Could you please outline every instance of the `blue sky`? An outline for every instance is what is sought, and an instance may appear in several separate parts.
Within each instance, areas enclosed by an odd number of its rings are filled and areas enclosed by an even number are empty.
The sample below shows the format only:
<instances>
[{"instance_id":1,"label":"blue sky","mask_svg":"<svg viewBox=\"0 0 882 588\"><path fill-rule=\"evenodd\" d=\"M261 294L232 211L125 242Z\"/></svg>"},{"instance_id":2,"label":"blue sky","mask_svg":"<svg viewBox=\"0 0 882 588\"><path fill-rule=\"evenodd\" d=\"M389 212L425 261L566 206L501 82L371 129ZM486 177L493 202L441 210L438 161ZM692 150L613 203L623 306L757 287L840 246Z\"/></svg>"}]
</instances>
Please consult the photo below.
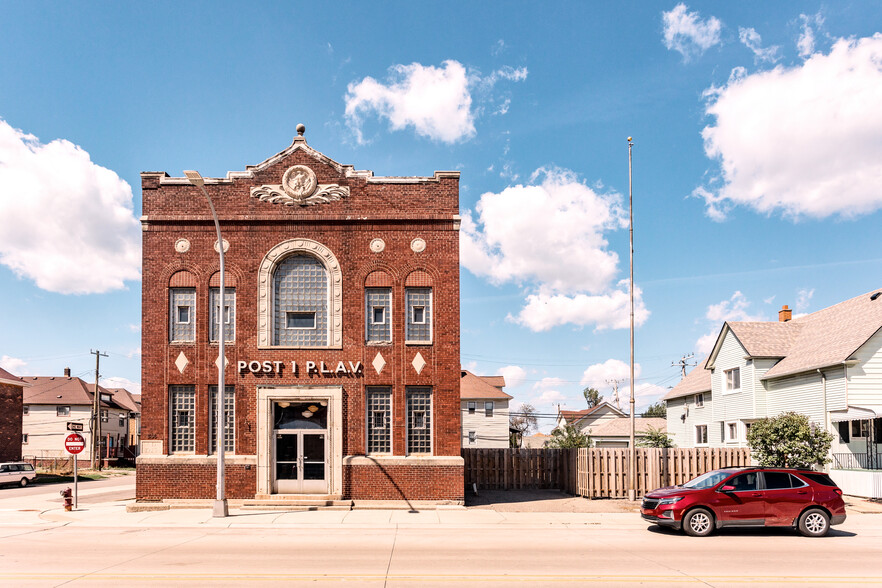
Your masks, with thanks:
<instances>
[{"instance_id":1,"label":"blue sky","mask_svg":"<svg viewBox=\"0 0 882 588\"><path fill-rule=\"evenodd\" d=\"M102 362L102 377L137 392L140 375L140 171L197 169L207 177L245 168L287 147L302 121L309 144L338 161L382 175L429 175L436 170L461 170L462 250L462 362L478 374L504 373L517 403L528 402L550 415L558 404L582 409L581 388L593 384L609 395L607 380L627 378L628 136L634 136L635 277L638 296L636 347L638 410L679 381L673 363L686 353L703 354L724 320L774 320L782 304L809 313L879 287L882 252L876 245L882 205L882 5L871 2L728 3L620 2L616 3L455 2L317 3L294 2L2 3L0 57L0 365L22 375L59 375L65 367L91 380L96 348L110 353Z\"/></svg>"}]
</instances>

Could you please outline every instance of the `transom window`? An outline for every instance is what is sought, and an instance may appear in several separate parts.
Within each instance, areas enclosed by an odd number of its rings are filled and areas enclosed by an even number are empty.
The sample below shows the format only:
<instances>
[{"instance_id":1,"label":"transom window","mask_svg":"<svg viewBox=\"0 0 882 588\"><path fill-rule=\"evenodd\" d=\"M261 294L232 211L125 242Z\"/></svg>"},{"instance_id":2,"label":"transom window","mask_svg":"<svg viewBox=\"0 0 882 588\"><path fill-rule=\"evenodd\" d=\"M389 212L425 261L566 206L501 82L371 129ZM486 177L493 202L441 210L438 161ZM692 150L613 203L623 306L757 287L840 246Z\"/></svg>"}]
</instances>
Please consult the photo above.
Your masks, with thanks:
<instances>
[{"instance_id":1,"label":"transom window","mask_svg":"<svg viewBox=\"0 0 882 588\"><path fill-rule=\"evenodd\" d=\"M726 391L732 392L739 391L741 387L740 372L740 368L733 368L728 370L724 370L725 386Z\"/></svg>"},{"instance_id":2,"label":"transom window","mask_svg":"<svg viewBox=\"0 0 882 588\"><path fill-rule=\"evenodd\" d=\"M327 268L317 259L309 255L291 255L278 264L273 275L273 294L274 322L273 345L303 347L328 347L328 334L329 282Z\"/></svg>"},{"instance_id":3,"label":"transom window","mask_svg":"<svg viewBox=\"0 0 882 588\"><path fill-rule=\"evenodd\" d=\"M431 389L419 387L407 388L407 399L406 403L407 415L407 454L430 454L432 449L431 440Z\"/></svg>"},{"instance_id":4,"label":"transom window","mask_svg":"<svg viewBox=\"0 0 882 588\"><path fill-rule=\"evenodd\" d=\"M406 337L407 342L415 342L426 343L431 342L432 338L431 318L432 288L406 288L406 310L407 314Z\"/></svg>"},{"instance_id":5,"label":"transom window","mask_svg":"<svg viewBox=\"0 0 882 588\"><path fill-rule=\"evenodd\" d=\"M365 293L366 319L366 341L370 343L387 343L392 341L391 318L391 288L366 288Z\"/></svg>"},{"instance_id":6,"label":"transom window","mask_svg":"<svg viewBox=\"0 0 882 588\"><path fill-rule=\"evenodd\" d=\"M194 429L195 413L195 387L191 385L178 385L170 387L170 406L171 452L195 452L195 433Z\"/></svg>"},{"instance_id":7,"label":"transom window","mask_svg":"<svg viewBox=\"0 0 882 588\"><path fill-rule=\"evenodd\" d=\"M223 402L224 404L224 452L235 453L235 386L225 386ZM209 453L216 453L217 445L217 396L218 386L209 386L210 404L211 444L209 448Z\"/></svg>"},{"instance_id":8,"label":"transom window","mask_svg":"<svg viewBox=\"0 0 882 588\"><path fill-rule=\"evenodd\" d=\"M231 288L225 287L224 296L225 300L224 309L224 321L225 341L230 342L235 341L235 289ZM219 326L218 322L220 293L218 288L210 288L209 292L210 316L210 342L219 342Z\"/></svg>"},{"instance_id":9,"label":"transom window","mask_svg":"<svg viewBox=\"0 0 882 588\"><path fill-rule=\"evenodd\" d=\"M379 387L377 388L368 388L367 393L367 454L386 454L391 453L391 389L387 387Z\"/></svg>"},{"instance_id":10,"label":"transom window","mask_svg":"<svg viewBox=\"0 0 882 588\"><path fill-rule=\"evenodd\" d=\"M190 342L195 341L195 310L196 292L195 288L170 288L170 315L171 319L169 333L171 342Z\"/></svg>"}]
</instances>

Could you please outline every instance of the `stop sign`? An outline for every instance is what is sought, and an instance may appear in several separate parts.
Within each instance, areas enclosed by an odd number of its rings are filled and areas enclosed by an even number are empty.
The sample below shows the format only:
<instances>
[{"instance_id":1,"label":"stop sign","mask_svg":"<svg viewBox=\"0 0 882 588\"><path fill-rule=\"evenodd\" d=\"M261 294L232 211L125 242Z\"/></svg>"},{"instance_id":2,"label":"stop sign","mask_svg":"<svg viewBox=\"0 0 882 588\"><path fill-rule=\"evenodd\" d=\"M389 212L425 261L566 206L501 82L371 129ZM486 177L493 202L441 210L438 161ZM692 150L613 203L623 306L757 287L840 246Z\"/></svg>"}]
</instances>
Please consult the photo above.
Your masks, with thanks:
<instances>
[{"instance_id":1,"label":"stop sign","mask_svg":"<svg viewBox=\"0 0 882 588\"><path fill-rule=\"evenodd\" d=\"M85 446L85 441L83 437L77 433L72 433L65 438L64 446L67 452L74 455L81 453Z\"/></svg>"}]
</instances>

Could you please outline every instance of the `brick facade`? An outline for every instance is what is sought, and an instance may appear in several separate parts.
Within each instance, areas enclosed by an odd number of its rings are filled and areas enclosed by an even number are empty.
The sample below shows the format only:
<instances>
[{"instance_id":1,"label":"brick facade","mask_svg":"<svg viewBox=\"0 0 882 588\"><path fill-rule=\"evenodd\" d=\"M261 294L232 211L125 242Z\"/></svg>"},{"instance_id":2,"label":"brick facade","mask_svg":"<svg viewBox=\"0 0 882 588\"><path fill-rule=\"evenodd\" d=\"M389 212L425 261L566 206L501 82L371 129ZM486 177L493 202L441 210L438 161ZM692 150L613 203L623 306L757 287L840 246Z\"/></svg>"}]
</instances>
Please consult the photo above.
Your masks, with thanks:
<instances>
[{"instance_id":1,"label":"brick facade","mask_svg":"<svg viewBox=\"0 0 882 588\"><path fill-rule=\"evenodd\" d=\"M21 459L22 453L23 387L4 383L0 383L0 461L17 461Z\"/></svg>"},{"instance_id":2,"label":"brick facade","mask_svg":"<svg viewBox=\"0 0 882 588\"><path fill-rule=\"evenodd\" d=\"M432 457L459 457L459 293L458 172L438 172L426 178L382 178L335 163L297 138L290 148L254 167L204 182L219 217L224 239L230 244L225 256L227 287L235 287L235 341L226 345L226 384L235 386L235 455L258 461L259 435L266 424L258 421L258 387L341 387L342 430L333 460L366 455L366 386L389 386L392 391L392 457L406 456L405 390L412 385L432 388ZM187 456L210 456L208 388L217 384L217 344L209 343L209 289L217 282L218 260L215 229L201 189L162 172L142 173L143 214L142 349L142 456L138 466L137 498L213 498L216 464L186 462ZM299 349L259 345L259 272L268 252L288 241L296 248L298 239L318 242L339 261L342 340L339 346ZM462 466L401 464L382 471L375 466L342 467L342 498L463 500ZM252 187L278 185L291 166L306 166L314 172L318 186L334 185L347 188L350 193L337 200L305 206L274 203L251 196ZM170 453L169 386L195 385L195 451L184 457ZM432 286L432 343L405 344L404 295L408 278ZM365 286L379 279L392 286L392 344L365 344ZM169 343L169 287L189 283L196 288L195 343ZM257 467L227 465L226 486L229 498L251 498L258 492ZM361 362L361 373L306 373L308 361L323 362L329 368ZM239 361L281 362L281 372L259 373L238 369ZM372 363L380 352L386 364L378 374ZM412 364L418 352L426 363L419 373ZM188 363L182 371L174 364L182 352ZM381 252L370 248L374 238L385 242ZM182 238L190 244L185 252L175 247ZM418 238L425 242L424 251L411 245ZM297 362L298 372L292 374L290 362Z\"/></svg>"}]
</instances>

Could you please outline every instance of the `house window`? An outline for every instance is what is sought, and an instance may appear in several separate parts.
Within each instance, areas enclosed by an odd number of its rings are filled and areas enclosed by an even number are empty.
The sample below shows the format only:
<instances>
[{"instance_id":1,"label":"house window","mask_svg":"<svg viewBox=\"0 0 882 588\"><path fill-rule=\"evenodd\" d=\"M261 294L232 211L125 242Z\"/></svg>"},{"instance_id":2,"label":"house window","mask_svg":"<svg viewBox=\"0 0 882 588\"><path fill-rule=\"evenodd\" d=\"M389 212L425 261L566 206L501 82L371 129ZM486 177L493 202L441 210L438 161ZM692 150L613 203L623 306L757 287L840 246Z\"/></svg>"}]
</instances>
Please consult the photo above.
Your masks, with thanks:
<instances>
[{"instance_id":1,"label":"house window","mask_svg":"<svg viewBox=\"0 0 882 588\"><path fill-rule=\"evenodd\" d=\"M169 292L170 306L170 321L169 336L171 342L195 342L195 310L196 293L195 288L170 288Z\"/></svg>"},{"instance_id":2,"label":"house window","mask_svg":"<svg viewBox=\"0 0 882 588\"><path fill-rule=\"evenodd\" d=\"M476 442L476 431L469 431L468 434L468 438L469 444L475 444Z\"/></svg>"},{"instance_id":3,"label":"house window","mask_svg":"<svg viewBox=\"0 0 882 588\"><path fill-rule=\"evenodd\" d=\"M108 422L109 419L108 414L108 410L104 409L103 408L100 412L101 418L101 422Z\"/></svg>"},{"instance_id":4,"label":"house window","mask_svg":"<svg viewBox=\"0 0 882 588\"><path fill-rule=\"evenodd\" d=\"M487 401L489 402L485 402L485 416L487 417L491 417L493 416L494 404L492 401Z\"/></svg>"},{"instance_id":5,"label":"house window","mask_svg":"<svg viewBox=\"0 0 882 588\"><path fill-rule=\"evenodd\" d=\"M170 406L171 452L195 452L195 433L194 429L195 403L195 387L191 385L178 385L170 387Z\"/></svg>"},{"instance_id":6,"label":"house window","mask_svg":"<svg viewBox=\"0 0 882 588\"><path fill-rule=\"evenodd\" d=\"M108 403L112 401L112 397L110 394L106 394L102 393L101 395L100 393L100 401L103 402L108 402Z\"/></svg>"},{"instance_id":7,"label":"house window","mask_svg":"<svg viewBox=\"0 0 882 588\"><path fill-rule=\"evenodd\" d=\"M851 436L854 438L865 438L869 436L870 420L857 420L855 421L851 421Z\"/></svg>"},{"instance_id":8,"label":"house window","mask_svg":"<svg viewBox=\"0 0 882 588\"><path fill-rule=\"evenodd\" d=\"M125 427L125 419L123 415L120 415L119 418L119 425L117 425L121 428Z\"/></svg>"},{"instance_id":9,"label":"house window","mask_svg":"<svg viewBox=\"0 0 882 588\"><path fill-rule=\"evenodd\" d=\"M28 435L27 433L23 433L22 436L22 444L28 444Z\"/></svg>"},{"instance_id":10,"label":"house window","mask_svg":"<svg viewBox=\"0 0 882 588\"><path fill-rule=\"evenodd\" d=\"M70 415L70 406L56 406L56 415L59 417L65 417Z\"/></svg>"},{"instance_id":11,"label":"house window","mask_svg":"<svg viewBox=\"0 0 882 588\"><path fill-rule=\"evenodd\" d=\"M708 434L707 425L695 425L695 445L708 445Z\"/></svg>"},{"instance_id":12,"label":"house window","mask_svg":"<svg viewBox=\"0 0 882 588\"><path fill-rule=\"evenodd\" d=\"M407 389L406 409L407 415L407 454L431 454L431 388L413 387Z\"/></svg>"},{"instance_id":13,"label":"house window","mask_svg":"<svg viewBox=\"0 0 882 588\"><path fill-rule=\"evenodd\" d=\"M468 401L467 405L469 414L475 414L476 410L476 401Z\"/></svg>"},{"instance_id":14,"label":"house window","mask_svg":"<svg viewBox=\"0 0 882 588\"><path fill-rule=\"evenodd\" d=\"M724 370L725 384L725 390L728 392L739 392L741 387L740 372L740 368L732 368L734 369Z\"/></svg>"},{"instance_id":15,"label":"house window","mask_svg":"<svg viewBox=\"0 0 882 588\"><path fill-rule=\"evenodd\" d=\"M736 442L739 440L738 431L738 422L727 422L725 426L726 436L726 442Z\"/></svg>"},{"instance_id":16,"label":"house window","mask_svg":"<svg viewBox=\"0 0 882 588\"><path fill-rule=\"evenodd\" d=\"M391 389L387 387L380 387L367 389L367 453L372 454L391 454L391 428L390 424L391 406Z\"/></svg>"},{"instance_id":17,"label":"house window","mask_svg":"<svg viewBox=\"0 0 882 588\"><path fill-rule=\"evenodd\" d=\"M224 452L235 453L235 386L225 386L224 399L223 397L224 409ZM210 453L216 453L217 443L217 386L209 386L210 404L211 440L211 444L209 450Z\"/></svg>"},{"instance_id":18,"label":"house window","mask_svg":"<svg viewBox=\"0 0 882 588\"><path fill-rule=\"evenodd\" d=\"M327 269L317 258L307 255L292 255L280 262L273 273L273 314L274 320L273 345L301 347L325 347L329 345L328 309L329 305L329 282Z\"/></svg>"},{"instance_id":19,"label":"house window","mask_svg":"<svg viewBox=\"0 0 882 588\"><path fill-rule=\"evenodd\" d=\"M231 342L235 341L235 289L225 287L224 321L225 341ZM209 293L210 323L210 342L219 342L219 326L218 321L220 292L218 288L210 288Z\"/></svg>"},{"instance_id":20,"label":"house window","mask_svg":"<svg viewBox=\"0 0 882 588\"><path fill-rule=\"evenodd\" d=\"M391 288L367 288L365 292L366 324L365 330L367 343L387 343L392 341L391 316Z\"/></svg>"},{"instance_id":21,"label":"house window","mask_svg":"<svg viewBox=\"0 0 882 588\"><path fill-rule=\"evenodd\" d=\"M695 395L694 400L695 404L695 408L702 408L704 405L704 400L703 393L700 393Z\"/></svg>"},{"instance_id":22,"label":"house window","mask_svg":"<svg viewBox=\"0 0 882 588\"><path fill-rule=\"evenodd\" d=\"M23 405L23 415L29 415L29 405Z\"/></svg>"},{"instance_id":23,"label":"house window","mask_svg":"<svg viewBox=\"0 0 882 588\"><path fill-rule=\"evenodd\" d=\"M432 288L406 288L406 310L407 314L406 341L410 343L429 343L432 339L431 310L432 298Z\"/></svg>"}]
</instances>

